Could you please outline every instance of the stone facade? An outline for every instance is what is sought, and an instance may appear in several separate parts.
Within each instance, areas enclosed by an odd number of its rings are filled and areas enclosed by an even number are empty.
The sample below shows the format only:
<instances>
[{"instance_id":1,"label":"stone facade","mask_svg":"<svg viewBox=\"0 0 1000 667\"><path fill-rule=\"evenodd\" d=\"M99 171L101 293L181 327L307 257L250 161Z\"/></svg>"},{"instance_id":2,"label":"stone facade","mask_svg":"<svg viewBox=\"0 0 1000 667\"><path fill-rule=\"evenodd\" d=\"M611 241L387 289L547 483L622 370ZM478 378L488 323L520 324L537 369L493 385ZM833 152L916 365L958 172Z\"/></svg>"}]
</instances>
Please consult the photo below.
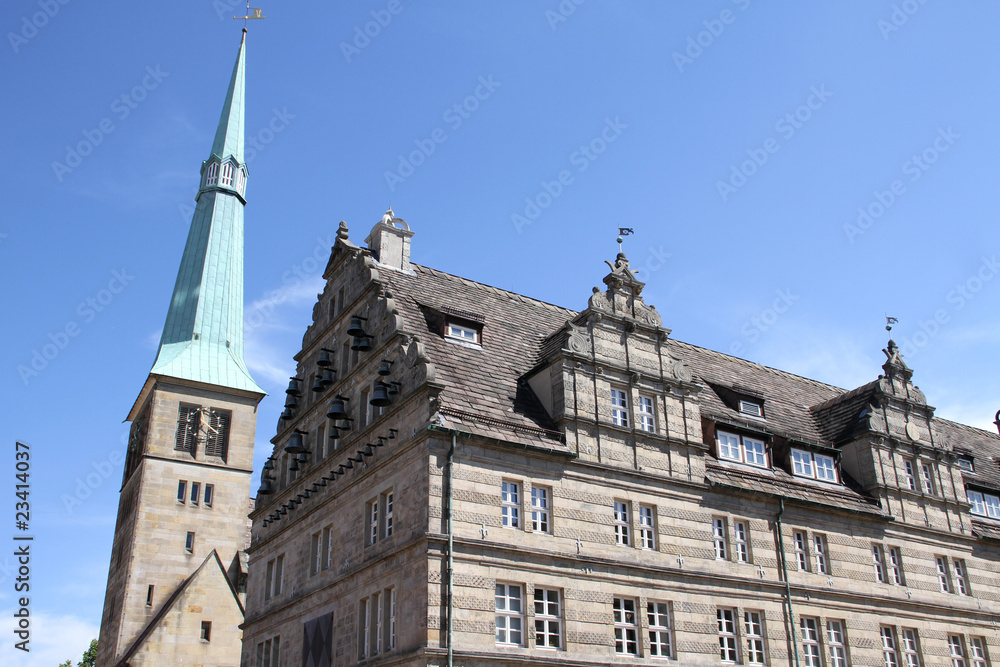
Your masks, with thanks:
<instances>
[{"instance_id":1,"label":"stone facade","mask_svg":"<svg viewBox=\"0 0 1000 667\"><path fill-rule=\"evenodd\" d=\"M891 340L882 376L862 387L846 391L673 340L621 254L579 313L409 263L410 228L389 211L361 248L352 244L342 223L297 364L300 393L280 421L253 520L242 665L395 665L648 664L716 665L725 662L777 665L885 665L888 650L899 664L952 665L952 652L962 650L967 665L1000 664L1000 599L992 580L1000 570L1000 523L970 503L966 490L1000 493L1000 437L935 417ZM310 449L305 456L284 451L297 429ZM390 404L374 408L369 401L385 390ZM325 367L337 371L331 383L318 383ZM342 403L351 421L331 409Z\"/></svg>"}]
</instances>

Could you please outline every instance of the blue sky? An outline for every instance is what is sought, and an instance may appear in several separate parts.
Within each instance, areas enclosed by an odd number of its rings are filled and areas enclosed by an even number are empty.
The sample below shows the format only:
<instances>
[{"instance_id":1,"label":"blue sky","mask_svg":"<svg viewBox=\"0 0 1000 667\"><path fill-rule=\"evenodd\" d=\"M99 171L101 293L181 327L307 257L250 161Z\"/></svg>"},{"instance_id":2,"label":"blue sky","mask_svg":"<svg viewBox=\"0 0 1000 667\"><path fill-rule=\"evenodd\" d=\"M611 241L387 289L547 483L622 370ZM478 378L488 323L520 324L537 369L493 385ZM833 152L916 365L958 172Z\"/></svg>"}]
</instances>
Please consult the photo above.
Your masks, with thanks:
<instances>
[{"instance_id":1,"label":"blue sky","mask_svg":"<svg viewBox=\"0 0 1000 667\"><path fill-rule=\"evenodd\" d=\"M568 307L581 309L615 253L618 226L634 228L624 246L673 337L851 389L876 377L884 360L886 314L900 319L893 332L936 414L989 429L999 405L1000 279L997 233L999 7L996 3L865 0L811 3L716 0L694 3L582 1L458 3L368 0L264 6L266 20L251 23L247 46L248 204L246 210L247 362L258 382L272 394L261 405L256 464L263 463L338 221L345 220L358 244L389 205L414 228L413 261ZM0 621L0 651L4 664L51 665L80 653L99 627L127 430L123 421L151 367L189 223L200 164L208 155L239 40L241 7L224 0L162 4L11 0L0 7L5 211L0 227L0 266L4 279L0 364L4 401L0 471L11 480L15 438L32 445L33 611L38 632L31 657L11 658L10 635ZM13 604L10 558L0 557L0 617Z\"/></svg>"}]
</instances>

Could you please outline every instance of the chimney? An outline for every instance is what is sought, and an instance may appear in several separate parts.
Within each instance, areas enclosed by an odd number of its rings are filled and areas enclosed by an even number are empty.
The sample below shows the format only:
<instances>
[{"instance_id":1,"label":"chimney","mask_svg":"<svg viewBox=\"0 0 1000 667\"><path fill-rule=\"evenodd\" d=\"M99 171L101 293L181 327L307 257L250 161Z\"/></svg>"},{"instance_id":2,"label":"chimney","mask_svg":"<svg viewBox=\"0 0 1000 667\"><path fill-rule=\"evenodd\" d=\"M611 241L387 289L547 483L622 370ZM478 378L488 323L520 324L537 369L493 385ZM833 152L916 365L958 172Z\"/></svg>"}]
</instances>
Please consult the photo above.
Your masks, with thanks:
<instances>
[{"instance_id":1,"label":"chimney","mask_svg":"<svg viewBox=\"0 0 1000 667\"><path fill-rule=\"evenodd\" d=\"M407 272L411 272L410 263L410 240L414 233L403 219L396 217L390 207L379 222L375 225L366 240L367 245L372 255L381 265Z\"/></svg>"}]
</instances>

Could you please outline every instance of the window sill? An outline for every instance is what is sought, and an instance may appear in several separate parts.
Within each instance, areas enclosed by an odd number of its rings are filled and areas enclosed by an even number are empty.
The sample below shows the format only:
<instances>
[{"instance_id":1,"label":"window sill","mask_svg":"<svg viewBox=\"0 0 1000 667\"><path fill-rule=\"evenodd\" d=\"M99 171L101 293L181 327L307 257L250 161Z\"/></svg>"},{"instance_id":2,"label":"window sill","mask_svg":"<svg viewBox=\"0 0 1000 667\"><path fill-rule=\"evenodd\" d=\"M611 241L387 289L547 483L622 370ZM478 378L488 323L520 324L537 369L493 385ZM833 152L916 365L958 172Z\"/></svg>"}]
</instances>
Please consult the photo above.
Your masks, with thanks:
<instances>
[{"instance_id":1,"label":"window sill","mask_svg":"<svg viewBox=\"0 0 1000 667\"><path fill-rule=\"evenodd\" d=\"M447 342L464 347L471 349L482 351L482 347L481 344L449 336L445 336L444 339Z\"/></svg>"}]
</instances>

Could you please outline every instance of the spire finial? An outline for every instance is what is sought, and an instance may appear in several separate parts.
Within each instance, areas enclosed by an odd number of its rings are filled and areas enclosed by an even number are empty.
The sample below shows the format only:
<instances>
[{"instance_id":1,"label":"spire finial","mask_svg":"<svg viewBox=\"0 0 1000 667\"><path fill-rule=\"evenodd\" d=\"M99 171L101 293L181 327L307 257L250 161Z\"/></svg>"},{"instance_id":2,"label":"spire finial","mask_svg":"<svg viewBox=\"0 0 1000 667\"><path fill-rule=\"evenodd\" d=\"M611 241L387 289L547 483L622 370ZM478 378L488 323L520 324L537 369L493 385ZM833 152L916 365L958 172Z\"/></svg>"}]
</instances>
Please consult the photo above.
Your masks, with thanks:
<instances>
[{"instance_id":1,"label":"spire finial","mask_svg":"<svg viewBox=\"0 0 1000 667\"><path fill-rule=\"evenodd\" d=\"M262 10L259 8L252 8L252 12L251 14L250 0L247 0L247 14L243 17L232 16L233 19L240 19L244 20L244 25L243 29L244 35L247 31L247 21L251 19L263 19L267 17L262 16Z\"/></svg>"},{"instance_id":2,"label":"spire finial","mask_svg":"<svg viewBox=\"0 0 1000 667\"><path fill-rule=\"evenodd\" d=\"M623 242L623 237L634 234L634 230L631 228L623 228L619 227L619 235L617 239L617 242L619 246L619 255L623 254L622 244Z\"/></svg>"},{"instance_id":3,"label":"spire finial","mask_svg":"<svg viewBox=\"0 0 1000 667\"><path fill-rule=\"evenodd\" d=\"M898 319L894 317L886 316L887 323L885 328L891 335L892 325L898 323Z\"/></svg>"}]
</instances>

